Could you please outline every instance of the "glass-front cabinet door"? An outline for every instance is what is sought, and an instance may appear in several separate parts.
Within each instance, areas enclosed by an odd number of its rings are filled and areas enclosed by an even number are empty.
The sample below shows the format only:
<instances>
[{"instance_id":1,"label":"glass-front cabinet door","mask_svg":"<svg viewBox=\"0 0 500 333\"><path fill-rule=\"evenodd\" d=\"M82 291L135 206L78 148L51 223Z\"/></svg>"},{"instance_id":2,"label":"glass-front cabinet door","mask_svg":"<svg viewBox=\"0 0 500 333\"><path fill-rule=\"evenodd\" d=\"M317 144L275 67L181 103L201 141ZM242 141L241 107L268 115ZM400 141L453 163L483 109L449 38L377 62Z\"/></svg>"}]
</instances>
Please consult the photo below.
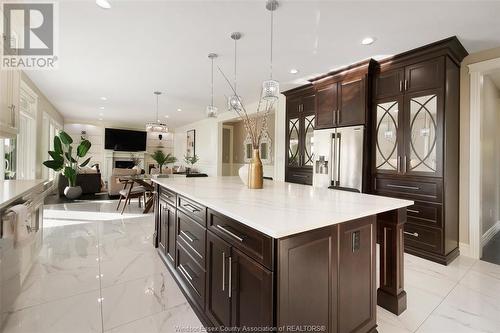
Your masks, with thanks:
<instances>
[{"instance_id":1,"label":"glass-front cabinet door","mask_svg":"<svg viewBox=\"0 0 500 333\"><path fill-rule=\"evenodd\" d=\"M289 118L288 123L288 166L297 167L300 165L300 140L299 142L300 134L300 117L292 117L294 118Z\"/></svg>"},{"instance_id":2,"label":"glass-front cabinet door","mask_svg":"<svg viewBox=\"0 0 500 333\"><path fill-rule=\"evenodd\" d=\"M303 166L313 166L314 156L314 137L315 115L309 115L304 118L304 147Z\"/></svg>"},{"instance_id":3,"label":"glass-front cabinet door","mask_svg":"<svg viewBox=\"0 0 500 333\"><path fill-rule=\"evenodd\" d=\"M400 146L402 129L400 125L401 123L400 118L402 117L400 108L402 104L400 99L394 98L377 102L376 107L375 150L375 170L379 173L401 173L401 155Z\"/></svg>"},{"instance_id":4,"label":"glass-front cabinet door","mask_svg":"<svg viewBox=\"0 0 500 333\"><path fill-rule=\"evenodd\" d=\"M406 107L405 122L406 131L405 140L405 154L404 161L405 173L410 174L431 175L436 176L440 175L441 167L439 164L440 148L440 142L438 139L440 131L440 112L438 112L441 107L440 102L440 98L438 92L426 92L428 93L407 96L405 102Z\"/></svg>"}]
</instances>

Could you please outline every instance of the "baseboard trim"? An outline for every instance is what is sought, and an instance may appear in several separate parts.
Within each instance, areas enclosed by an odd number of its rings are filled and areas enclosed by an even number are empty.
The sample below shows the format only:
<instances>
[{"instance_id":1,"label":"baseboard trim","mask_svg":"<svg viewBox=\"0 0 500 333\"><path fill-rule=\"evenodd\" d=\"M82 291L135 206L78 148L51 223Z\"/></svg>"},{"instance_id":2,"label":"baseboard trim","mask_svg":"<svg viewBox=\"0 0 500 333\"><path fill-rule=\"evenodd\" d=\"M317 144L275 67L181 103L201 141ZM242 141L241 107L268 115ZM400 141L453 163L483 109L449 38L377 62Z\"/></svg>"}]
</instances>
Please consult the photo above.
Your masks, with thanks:
<instances>
[{"instance_id":1,"label":"baseboard trim","mask_svg":"<svg viewBox=\"0 0 500 333\"><path fill-rule=\"evenodd\" d=\"M460 242L459 244L460 254L460 255L468 257L473 257L471 253L470 244Z\"/></svg>"},{"instance_id":2,"label":"baseboard trim","mask_svg":"<svg viewBox=\"0 0 500 333\"><path fill-rule=\"evenodd\" d=\"M481 236L481 248L485 246L500 230L500 221L497 221L496 223Z\"/></svg>"}]
</instances>

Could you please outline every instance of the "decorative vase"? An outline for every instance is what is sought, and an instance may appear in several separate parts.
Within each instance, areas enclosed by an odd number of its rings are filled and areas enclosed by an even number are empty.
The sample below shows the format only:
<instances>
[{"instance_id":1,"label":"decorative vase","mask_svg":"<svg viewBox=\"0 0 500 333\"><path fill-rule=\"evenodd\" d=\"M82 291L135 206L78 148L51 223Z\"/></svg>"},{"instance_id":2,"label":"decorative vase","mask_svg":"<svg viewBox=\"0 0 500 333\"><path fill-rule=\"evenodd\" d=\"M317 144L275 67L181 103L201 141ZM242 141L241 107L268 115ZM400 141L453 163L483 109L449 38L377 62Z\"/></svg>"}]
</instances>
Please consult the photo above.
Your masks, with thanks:
<instances>
[{"instance_id":1,"label":"decorative vase","mask_svg":"<svg viewBox=\"0 0 500 333\"><path fill-rule=\"evenodd\" d=\"M248 174L249 166L248 164L244 164L243 166L239 168L238 173L238 174L240 178L246 187L247 185L248 187L248 181L249 179Z\"/></svg>"},{"instance_id":2,"label":"decorative vase","mask_svg":"<svg viewBox=\"0 0 500 333\"><path fill-rule=\"evenodd\" d=\"M248 170L248 183L247 185L249 189L263 189L263 171L262 162L261 162L259 149L253 149L252 159L249 165Z\"/></svg>"},{"instance_id":3,"label":"decorative vase","mask_svg":"<svg viewBox=\"0 0 500 333\"><path fill-rule=\"evenodd\" d=\"M82 193L82 189L80 186L76 186L72 187L71 186L67 186L64 190L64 194L68 199L72 200L76 199L80 197Z\"/></svg>"}]
</instances>

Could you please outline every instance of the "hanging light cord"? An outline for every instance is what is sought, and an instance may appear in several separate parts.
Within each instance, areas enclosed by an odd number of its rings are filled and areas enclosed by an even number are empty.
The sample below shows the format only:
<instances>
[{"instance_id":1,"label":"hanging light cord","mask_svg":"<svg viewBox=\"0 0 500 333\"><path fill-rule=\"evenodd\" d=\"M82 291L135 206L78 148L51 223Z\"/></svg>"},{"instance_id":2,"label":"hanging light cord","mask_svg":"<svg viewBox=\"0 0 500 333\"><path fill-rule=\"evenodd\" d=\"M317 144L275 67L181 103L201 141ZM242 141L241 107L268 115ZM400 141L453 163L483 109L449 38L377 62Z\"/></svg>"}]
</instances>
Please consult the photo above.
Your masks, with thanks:
<instances>
[{"instance_id":1,"label":"hanging light cord","mask_svg":"<svg viewBox=\"0 0 500 333\"><path fill-rule=\"evenodd\" d=\"M271 9L271 23L270 48L270 77L272 80L273 64L273 20L274 8L274 3L272 3L271 6L273 6Z\"/></svg>"},{"instance_id":2,"label":"hanging light cord","mask_svg":"<svg viewBox=\"0 0 500 333\"><path fill-rule=\"evenodd\" d=\"M159 103L159 96L157 93L156 98L156 120L158 124L160 122L158 117Z\"/></svg>"},{"instance_id":3,"label":"hanging light cord","mask_svg":"<svg viewBox=\"0 0 500 333\"><path fill-rule=\"evenodd\" d=\"M211 106L215 105L214 104L213 99L214 83L213 78L214 80L213 71L214 59L212 56L211 61L212 63L211 68Z\"/></svg>"}]
</instances>

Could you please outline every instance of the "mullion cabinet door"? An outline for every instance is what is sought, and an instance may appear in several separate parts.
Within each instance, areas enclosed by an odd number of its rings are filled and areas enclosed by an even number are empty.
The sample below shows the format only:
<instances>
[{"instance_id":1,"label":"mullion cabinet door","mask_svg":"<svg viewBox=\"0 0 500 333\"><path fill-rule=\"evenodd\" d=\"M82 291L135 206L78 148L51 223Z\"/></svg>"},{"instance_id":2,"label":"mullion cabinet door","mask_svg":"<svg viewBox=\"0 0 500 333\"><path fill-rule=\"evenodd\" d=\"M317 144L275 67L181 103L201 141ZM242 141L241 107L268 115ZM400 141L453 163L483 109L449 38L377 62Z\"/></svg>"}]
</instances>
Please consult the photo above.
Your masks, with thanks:
<instances>
[{"instance_id":1,"label":"mullion cabinet door","mask_svg":"<svg viewBox=\"0 0 500 333\"><path fill-rule=\"evenodd\" d=\"M301 136L301 123L299 114L292 116L287 119L287 132L288 130L287 136L288 140L287 144L288 148L287 157L287 165L290 167L299 167L301 164L300 140Z\"/></svg>"},{"instance_id":2,"label":"mullion cabinet door","mask_svg":"<svg viewBox=\"0 0 500 333\"><path fill-rule=\"evenodd\" d=\"M442 141L443 135L442 130L443 116L442 89L433 89L429 90L405 95L404 108L404 141L405 151L403 159L404 167L404 173L409 175L424 176L434 176L439 177L442 173Z\"/></svg>"},{"instance_id":3,"label":"mullion cabinet door","mask_svg":"<svg viewBox=\"0 0 500 333\"><path fill-rule=\"evenodd\" d=\"M404 139L403 136L403 100L402 96L397 96L399 97L382 99L376 101L374 138L375 145L374 160L374 169L376 173L391 174L402 174L402 164L401 157L404 151L404 147L402 143Z\"/></svg>"}]
</instances>

